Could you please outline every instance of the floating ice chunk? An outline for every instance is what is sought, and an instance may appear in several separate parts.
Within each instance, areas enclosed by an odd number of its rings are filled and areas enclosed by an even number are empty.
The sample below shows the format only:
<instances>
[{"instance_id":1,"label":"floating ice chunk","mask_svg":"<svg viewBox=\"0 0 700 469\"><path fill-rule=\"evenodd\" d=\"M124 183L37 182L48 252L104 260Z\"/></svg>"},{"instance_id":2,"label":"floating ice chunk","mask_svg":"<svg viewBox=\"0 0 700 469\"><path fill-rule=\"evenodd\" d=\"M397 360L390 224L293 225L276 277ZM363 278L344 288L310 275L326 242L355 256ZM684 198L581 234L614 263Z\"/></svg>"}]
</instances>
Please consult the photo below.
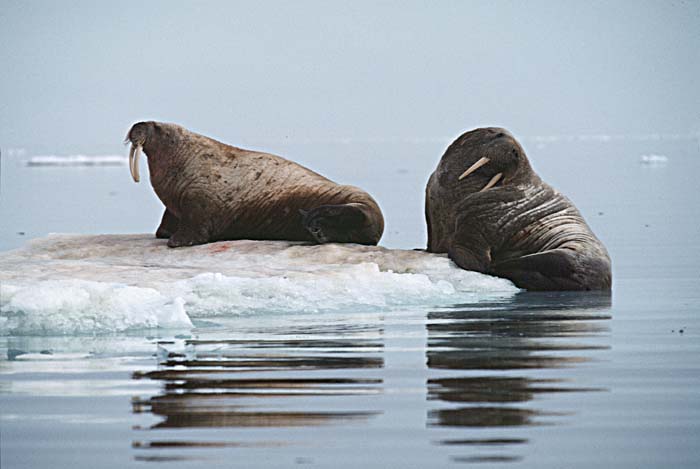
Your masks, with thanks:
<instances>
[{"instance_id":1,"label":"floating ice chunk","mask_svg":"<svg viewBox=\"0 0 700 469\"><path fill-rule=\"evenodd\" d=\"M51 235L31 242L24 248L0 254L0 334L38 334L108 332L155 327L192 327L191 320L257 314L391 309L412 306L436 307L474 300L486 295L511 295L517 291L510 281L460 269L445 256L410 250L391 250L379 247L344 244L309 245L279 241L226 241L188 248L172 249L150 235L114 235L92 236Z\"/></svg>"},{"instance_id":2,"label":"floating ice chunk","mask_svg":"<svg viewBox=\"0 0 700 469\"><path fill-rule=\"evenodd\" d=\"M22 148L10 148L6 150L6 153L4 152L1 154L5 155L5 154L10 157L24 157L26 154L26 149Z\"/></svg>"},{"instance_id":3,"label":"floating ice chunk","mask_svg":"<svg viewBox=\"0 0 700 469\"><path fill-rule=\"evenodd\" d=\"M16 334L89 333L109 332L156 327L173 328L187 328L193 325L185 313L181 302L171 300L152 288L142 288L116 283L74 279L72 280L50 280L27 283L21 286L3 283L0 287L0 315L6 318L2 326L3 331Z\"/></svg>"},{"instance_id":4,"label":"floating ice chunk","mask_svg":"<svg viewBox=\"0 0 700 469\"><path fill-rule=\"evenodd\" d=\"M99 155L95 156L85 155L75 155L63 156L48 155L44 156L35 156L27 160L27 166L121 166L126 165L128 159L124 156L118 155Z\"/></svg>"},{"instance_id":5,"label":"floating ice chunk","mask_svg":"<svg viewBox=\"0 0 700 469\"><path fill-rule=\"evenodd\" d=\"M665 165L668 161L667 157L663 155L653 154L643 155L640 158L640 163L645 165L652 166L661 166Z\"/></svg>"}]
</instances>

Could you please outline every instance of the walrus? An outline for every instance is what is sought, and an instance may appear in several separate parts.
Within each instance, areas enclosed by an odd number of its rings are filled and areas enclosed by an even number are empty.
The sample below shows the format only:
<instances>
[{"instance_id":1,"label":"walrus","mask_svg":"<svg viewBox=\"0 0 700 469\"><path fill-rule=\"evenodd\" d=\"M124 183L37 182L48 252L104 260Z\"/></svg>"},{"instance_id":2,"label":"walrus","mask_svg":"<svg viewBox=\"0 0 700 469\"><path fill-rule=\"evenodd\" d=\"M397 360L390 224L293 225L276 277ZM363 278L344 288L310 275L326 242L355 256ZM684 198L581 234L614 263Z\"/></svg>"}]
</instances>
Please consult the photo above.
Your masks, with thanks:
<instances>
[{"instance_id":1,"label":"walrus","mask_svg":"<svg viewBox=\"0 0 700 469\"><path fill-rule=\"evenodd\" d=\"M520 288L528 290L611 290L611 261L605 248L589 227L580 213L569 199L541 180L531 167L523 148L509 132L500 128L479 128L463 134L448 147L427 183L425 211L428 231L428 252L445 253L461 268L507 278Z\"/></svg>"},{"instance_id":2,"label":"walrus","mask_svg":"<svg viewBox=\"0 0 700 469\"><path fill-rule=\"evenodd\" d=\"M157 238L168 238L168 247L192 246L215 241L241 239L306 241L316 243L342 242L375 245L382 236L384 225L383 215L377 203L368 193L354 186L338 184L296 163L275 155L238 148L190 131L178 125L150 121L133 124L127 135L126 143L130 142L129 163L131 174L135 182L140 182L138 160L141 149L147 156L151 185L165 206L165 211L156 233Z\"/></svg>"}]
</instances>

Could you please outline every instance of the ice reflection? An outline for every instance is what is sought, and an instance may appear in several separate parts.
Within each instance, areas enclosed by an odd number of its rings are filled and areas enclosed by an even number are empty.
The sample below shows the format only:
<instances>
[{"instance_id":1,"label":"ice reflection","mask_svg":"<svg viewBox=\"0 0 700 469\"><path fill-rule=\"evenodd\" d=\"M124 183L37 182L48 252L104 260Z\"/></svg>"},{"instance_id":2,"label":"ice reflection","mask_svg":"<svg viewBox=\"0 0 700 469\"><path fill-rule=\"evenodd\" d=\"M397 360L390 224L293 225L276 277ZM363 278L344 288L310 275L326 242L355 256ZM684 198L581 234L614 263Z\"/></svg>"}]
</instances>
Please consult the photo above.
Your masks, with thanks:
<instances>
[{"instance_id":1,"label":"ice reflection","mask_svg":"<svg viewBox=\"0 0 700 469\"><path fill-rule=\"evenodd\" d=\"M291 328L251 339L228 339L186 340L183 350L168 350L169 344L161 343L162 352L158 370L134 373L133 378L139 380L152 380L161 384L159 394L143 398L134 398L132 405L134 414L149 414L157 419L153 424L137 428L140 439L131 444L138 450L156 450L165 457L170 457L172 451L190 448L278 447L288 445L276 432L275 439L267 440L258 433L254 439L244 433L232 433L230 429L263 428L275 429L309 427L364 421L382 413L374 408L367 408L367 396L383 392L382 369L384 365L381 329L361 328L357 334L334 331L332 327L319 326L316 330L310 328L304 331ZM157 460L139 453L136 458L143 461ZM208 430L204 438L194 430ZM162 432L179 428L178 439L173 432ZM230 440L233 435L241 435L241 440Z\"/></svg>"},{"instance_id":2,"label":"ice reflection","mask_svg":"<svg viewBox=\"0 0 700 469\"><path fill-rule=\"evenodd\" d=\"M555 378L544 370L571 367L595 358L596 351L609 348L606 341L611 300L609 294L593 293L529 293L523 292L508 300L461 306L453 309L428 313L427 365L438 376L427 380L427 398L435 403L434 408L428 411L428 426L435 428L453 428L459 435L438 440L437 444L454 447L470 448L470 454L453 456L453 462L512 462L522 458L511 453L517 446L529 442L517 433L518 427L558 423L557 417L570 412L547 410L536 404L536 397L549 394L605 391L601 386L578 386L559 372Z\"/></svg>"}]
</instances>

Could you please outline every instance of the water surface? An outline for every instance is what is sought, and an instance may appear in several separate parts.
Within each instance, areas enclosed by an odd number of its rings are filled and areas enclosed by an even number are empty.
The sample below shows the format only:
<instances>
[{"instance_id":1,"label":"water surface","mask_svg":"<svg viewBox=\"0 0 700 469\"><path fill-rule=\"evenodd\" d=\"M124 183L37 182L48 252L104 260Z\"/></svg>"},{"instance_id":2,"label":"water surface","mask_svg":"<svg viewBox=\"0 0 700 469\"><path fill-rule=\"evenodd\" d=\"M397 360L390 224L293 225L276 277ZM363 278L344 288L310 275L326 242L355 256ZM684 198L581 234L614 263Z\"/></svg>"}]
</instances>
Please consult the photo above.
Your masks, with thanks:
<instances>
[{"instance_id":1,"label":"water surface","mask_svg":"<svg viewBox=\"0 0 700 469\"><path fill-rule=\"evenodd\" d=\"M471 464L486 467L693 467L700 465L700 333L700 223L700 199L695 182L700 166L698 141L688 139L524 140L534 166L543 178L572 198L611 253L614 273L613 293L541 293L491 294L439 306L435 300L386 310L349 303L340 310L275 312L199 318L191 328L135 330L110 333L32 335L20 332L0 337L0 425L2 467L127 467L162 462L181 467L288 467L296 465L323 467L438 467ZM131 185L127 168L27 168L16 158L2 157L1 247L8 250L49 232L128 233L151 231L159 221L160 209L147 184ZM266 149L296 158L340 181L359 184L374 194L386 213L388 229L382 244L391 248L423 247L422 188L444 147L440 142L414 143L294 145ZM647 164L639 158L649 154L665 155L667 162Z\"/></svg>"}]
</instances>

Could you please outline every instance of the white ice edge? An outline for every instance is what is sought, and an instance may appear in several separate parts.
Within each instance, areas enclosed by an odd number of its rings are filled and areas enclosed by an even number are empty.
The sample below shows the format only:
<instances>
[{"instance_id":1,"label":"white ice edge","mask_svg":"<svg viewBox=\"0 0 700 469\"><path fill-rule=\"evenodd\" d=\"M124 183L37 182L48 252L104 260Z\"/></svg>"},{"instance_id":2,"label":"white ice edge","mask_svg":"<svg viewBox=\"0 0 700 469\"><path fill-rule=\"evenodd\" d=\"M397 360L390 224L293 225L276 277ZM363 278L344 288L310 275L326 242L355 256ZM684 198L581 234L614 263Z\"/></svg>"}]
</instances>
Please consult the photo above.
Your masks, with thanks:
<instances>
[{"instance_id":1,"label":"white ice edge","mask_svg":"<svg viewBox=\"0 0 700 469\"><path fill-rule=\"evenodd\" d=\"M33 156L26 161L27 166L121 166L127 164L127 158L122 155L69 155L65 156L47 155Z\"/></svg>"},{"instance_id":2,"label":"white ice edge","mask_svg":"<svg viewBox=\"0 0 700 469\"><path fill-rule=\"evenodd\" d=\"M648 165L665 165L668 161L668 157L664 155L654 154L650 154L646 155L640 155L640 163Z\"/></svg>"},{"instance_id":3,"label":"white ice edge","mask_svg":"<svg viewBox=\"0 0 700 469\"><path fill-rule=\"evenodd\" d=\"M310 312L387 310L414 306L437 307L475 300L485 295L510 296L519 290L507 280L459 269L445 256L410 250L392 250L380 247L335 244L311 245L278 241L228 241L187 248L171 249L151 235L52 235L32 241L21 249L0 253L0 334L30 335L35 334L103 333L148 328L192 328L192 320L262 314Z\"/></svg>"}]
</instances>

